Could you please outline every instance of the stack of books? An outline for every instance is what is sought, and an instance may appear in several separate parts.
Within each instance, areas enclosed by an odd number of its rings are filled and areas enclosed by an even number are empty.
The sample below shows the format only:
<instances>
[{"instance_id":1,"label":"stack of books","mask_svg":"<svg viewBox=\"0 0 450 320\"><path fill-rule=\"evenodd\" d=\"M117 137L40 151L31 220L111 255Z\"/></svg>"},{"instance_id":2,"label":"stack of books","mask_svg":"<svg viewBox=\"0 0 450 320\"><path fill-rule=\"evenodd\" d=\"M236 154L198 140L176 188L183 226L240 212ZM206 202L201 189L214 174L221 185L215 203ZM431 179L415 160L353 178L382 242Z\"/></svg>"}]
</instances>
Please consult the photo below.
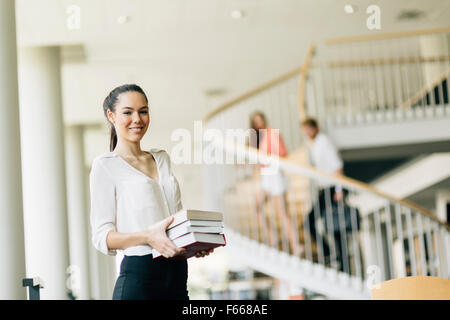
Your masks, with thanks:
<instances>
[{"instance_id":1,"label":"stack of books","mask_svg":"<svg viewBox=\"0 0 450 320\"><path fill-rule=\"evenodd\" d=\"M194 210L186 209L188 210L182 210L174 214L173 222L169 225L166 232L169 237L177 247L183 247L187 250L185 252L174 257L171 259L187 259L193 256L198 252L204 250L208 251L219 246L226 246L226 239L223 230L223 217L222 213L218 212ZM156 249L152 248L153 259L163 257Z\"/></svg>"}]
</instances>

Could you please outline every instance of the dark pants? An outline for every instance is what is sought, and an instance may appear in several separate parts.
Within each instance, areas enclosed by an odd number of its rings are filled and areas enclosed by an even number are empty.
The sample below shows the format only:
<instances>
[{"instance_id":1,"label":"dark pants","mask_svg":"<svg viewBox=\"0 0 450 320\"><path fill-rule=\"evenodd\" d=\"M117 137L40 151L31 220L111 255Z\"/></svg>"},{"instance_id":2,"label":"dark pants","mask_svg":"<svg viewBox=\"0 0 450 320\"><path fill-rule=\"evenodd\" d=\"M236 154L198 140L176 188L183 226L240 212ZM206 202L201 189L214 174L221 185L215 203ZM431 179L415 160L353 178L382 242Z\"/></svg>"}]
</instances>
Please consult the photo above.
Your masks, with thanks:
<instances>
[{"instance_id":1,"label":"dark pants","mask_svg":"<svg viewBox=\"0 0 450 320\"><path fill-rule=\"evenodd\" d=\"M318 195L317 204L313 204L313 208L312 208L307 217L309 224L309 228L311 236L314 240L318 247L322 242L323 246L323 254L326 258L326 262L328 262L330 258L330 247L327 240L321 233L316 231L316 220L322 219L327 219L326 212L327 207L332 207L333 203L336 203L334 199L335 187L331 187L326 189L320 189ZM335 232L331 231L334 238L334 246L336 254L336 259L339 263L340 267L339 266L340 271L344 271L343 268L343 258L342 241L340 232ZM344 190L344 197L346 193ZM329 230L325 230L326 233Z\"/></svg>"},{"instance_id":2,"label":"dark pants","mask_svg":"<svg viewBox=\"0 0 450 320\"><path fill-rule=\"evenodd\" d=\"M113 300L189 300L187 288L187 281L188 273L187 260L175 260L162 257L154 260L151 254L142 256L125 256L121 263L120 274L116 282L113 294Z\"/></svg>"}]
</instances>

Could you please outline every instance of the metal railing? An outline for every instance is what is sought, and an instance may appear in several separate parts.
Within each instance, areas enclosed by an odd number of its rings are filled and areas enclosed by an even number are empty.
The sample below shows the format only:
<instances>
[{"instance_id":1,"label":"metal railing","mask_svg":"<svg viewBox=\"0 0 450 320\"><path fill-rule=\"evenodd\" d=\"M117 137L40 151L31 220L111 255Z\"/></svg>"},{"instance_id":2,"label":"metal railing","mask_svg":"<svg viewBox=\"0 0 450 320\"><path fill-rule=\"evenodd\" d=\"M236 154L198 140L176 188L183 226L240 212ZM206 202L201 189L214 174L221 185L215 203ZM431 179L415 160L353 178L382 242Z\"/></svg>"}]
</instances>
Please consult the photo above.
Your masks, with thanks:
<instances>
[{"instance_id":1,"label":"metal railing","mask_svg":"<svg viewBox=\"0 0 450 320\"><path fill-rule=\"evenodd\" d=\"M205 178L210 206L223 211L226 226L250 242L300 262L306 262L363 284L368 281L377 282L406 276L427 275L450 278L450 239L449 226L437 219L433 213L415 204L381 192L361 182L341 176L330 175L309 166L306 144L302 137L299 123L306 115L318 117L322 121L339 121L346 118L352 121L369 121L371 116L386 117L418 108L431 110L426 97L431 101L441 94L444 105L444 85L448 87L448 82L443 81L433 97L433 82L429 86L432 90L424 90L426 63L444 65L450 61L446 58L438 59L420 56L370 56L370 49L364 59L351 62L339 58L338 54L331 53L332 60L312 58L316 48L312 45L301 66L232 100L213 111L204 119L205 129L216 129L225 136L229 129L246 130L249 126L249 117L256 109L266 115L269 127L279 129L289 153L285 159L259 153L256 149L230 140L226 143L209 141L215 150L235 157L242 156L247 160L240 164L218 164L206 166ZM276 195L262 189L263 178L260 163L272 163L280 168L269 181L287 180L287 189ZM447 105L440 107L435 102L432 109L435 114L450 109ZM374 95L366 91L380 84L385 88ZM391 38L381 40L389 52L392 45ZM420 91L424 97L406 106ZM334 199L336 189L343 189L343 196ZM438 37L447 36L450 30L440 30ZM390 74L397 85L385 83ZM402 43L401 50L408 51L409 47ZM341 57L353 57L340 52ZM279 265L273 264L274 274ZM408 35L409 41L416 38L412 35ZM425 32L420 37L431 36ZM361 290L366 290L367 286L360 286ZM355 50L352 43L350 51Z\"/></svg>"},{"instance_id":2,"label":"metal railing","mask_svg":"<svg viewBox=\"0 0 450 320\"><path fill-rule=\"evenodd\" d=\"M432 213L414 204L383 194L360 182L347 178L332 176L309 167L288 160L278 159L259 154L257 150L243 146L240 152L238 145L233 148L224 147L225 152L244 154L247 160L254 159L279 163L282 173L287 178L289 187L285 193L280 195L268 195L264 197L260 182L259 165L249 163L217 169L221 172L225 171L220 180L228 186L223 191L225 222L228 227L243 236L302 260L306 260L366 281L368 273L374 273L378 282L406 276L427 275L448 278L450 274L450 239L449 226L435 218ZM383 205L367 213L351 201L362 196ZM344 190L345 196L337 201L333 199L333 188L338 186Z\"/></svg>"},{"instance_id":3,"label":"metal railing","mask_svg":"<svg viewBox=\"0 0 450 320\"><path fill-rule=\"evenodd\" d=\"M436 30L389 34L385 36L338 39L330 40L318 46L317 51L308 74L306 97L306 113L319 119L323 122L338 125L390 120L407 120L429 116L437 116L450 115L449 95L450 91L450 28L441 28Z\"/></svg>"}]
</instances>

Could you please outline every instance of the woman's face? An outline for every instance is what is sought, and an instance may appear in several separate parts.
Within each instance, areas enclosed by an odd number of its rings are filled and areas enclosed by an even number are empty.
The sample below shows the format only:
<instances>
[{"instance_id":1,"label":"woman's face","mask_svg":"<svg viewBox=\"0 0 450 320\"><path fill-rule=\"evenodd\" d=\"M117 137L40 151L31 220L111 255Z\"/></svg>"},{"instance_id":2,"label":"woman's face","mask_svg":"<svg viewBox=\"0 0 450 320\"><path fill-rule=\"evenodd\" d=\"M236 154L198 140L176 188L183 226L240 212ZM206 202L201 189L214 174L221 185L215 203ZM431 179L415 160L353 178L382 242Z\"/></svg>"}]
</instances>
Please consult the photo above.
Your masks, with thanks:
<instances>
[{"instance_id":1,"label":"woman's face","mask_svg":"<svg viewBox=\"0 0 450 320\"><path fill-rule=\"evenodd\" d=\"M140 141L146 132L150 121L149 110L145 97L140 92L124 92L118 96L118 100L115 106L115 112L108 111L108 118L114 125L118 138L132 142L136 142Z\"/></svg>"},{"instance_id":2,"label":"woman's face","mask_svg":"<svg viewBox=\"0 0 450 320\"><path fill-rule=\"evenodd\" d=\"M259 130L260 129L265 129L266 127L266 125L264 119L258 114L257 114L253 116L253 123L255 127L255 129Z\"/></svg>"}]
</instances>

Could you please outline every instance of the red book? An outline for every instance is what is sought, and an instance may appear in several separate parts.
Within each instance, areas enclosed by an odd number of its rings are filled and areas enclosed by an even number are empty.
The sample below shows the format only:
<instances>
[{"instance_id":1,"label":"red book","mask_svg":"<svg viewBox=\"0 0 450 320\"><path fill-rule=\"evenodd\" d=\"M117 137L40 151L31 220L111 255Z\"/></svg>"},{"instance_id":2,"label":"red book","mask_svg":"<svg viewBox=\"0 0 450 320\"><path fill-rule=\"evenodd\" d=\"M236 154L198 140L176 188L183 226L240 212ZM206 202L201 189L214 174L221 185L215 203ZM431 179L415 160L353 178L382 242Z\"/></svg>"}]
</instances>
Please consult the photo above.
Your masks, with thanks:
<instances>
[{"instance_id":1,"label":"red book","mask_svg":"<svg viewBox=\"0 0 450 320\"><path fill-rule=\"evenodd\" d=\"M181 254L171 258L172 259L187 259L193 256L198 252L204 250L209 250L217 247L226 245L226 239L224 234L205 233L195 232L190 233L186 234L172 240L177 247L183 247L187 250ZM152 252L153 258L164 258L156 249L152 248Z\"/></svg>"}]
</instances>

